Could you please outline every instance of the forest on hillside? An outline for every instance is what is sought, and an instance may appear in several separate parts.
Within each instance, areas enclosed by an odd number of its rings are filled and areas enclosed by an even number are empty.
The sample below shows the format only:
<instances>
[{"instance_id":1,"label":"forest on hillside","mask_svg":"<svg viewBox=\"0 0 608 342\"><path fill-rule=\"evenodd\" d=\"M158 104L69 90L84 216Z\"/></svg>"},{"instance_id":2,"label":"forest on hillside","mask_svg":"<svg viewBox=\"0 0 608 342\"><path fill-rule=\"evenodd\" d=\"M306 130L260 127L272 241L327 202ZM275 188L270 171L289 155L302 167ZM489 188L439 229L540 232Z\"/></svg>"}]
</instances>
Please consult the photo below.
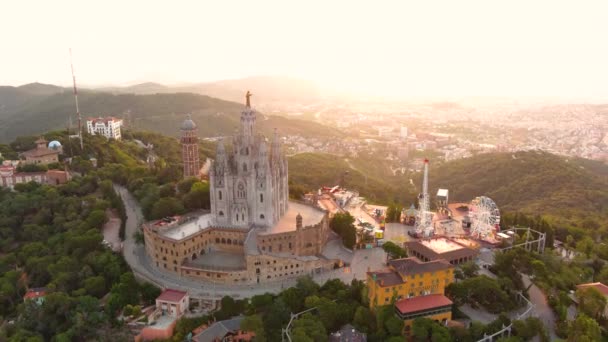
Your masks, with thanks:
<instances>
[{"instance_id":1,"label":"forest on hillside","mask_svg":"<svg viewBox=\"0 0 608 342\"><path fill-rule=\"evenodd\" d=\"M79 91L79 103L83 118L102 116L114 116L125 120L125 125L134 130L147 130L170 136L179 136L179 126L187 114L191 114L193 119L198 125L199 137L212 137L232 134L238 129L240 114L244 107L241 103L227 101L203 95L188 93L171 93L140 95L130 94L116 94L87 90ZM20 136L39 134L46 131L65 128L71 115L73 128L77 124L75 116L74 98L71 92L59 87L47 85L28 85L21 87L0 87L0 142L7 143ZM338 136L342 134L334 129L313 122L274 116L266 116L259 112L258 121L258 130L269 137L275 128L285 135L295 135L325 137Z\"/></svg>"},{"instance_id":2,"label":"forest on hillside","mask_svg":"<svg viewBox=\"0 0 608 342\"><path fill-rule=\"evenodd\" d=\"M591 228L608 227L608 166L595 161L564 157L537 151L527 152L482 154L470 158L447 162L436 168L431 167L429 174L429 186L432 195L439 188L447 188L450 192L450 201L468 201L477 196L487 196L493 199L502 211L520 211L535 215L543 215L555 218L559 222Z\"/></svg>"}]
</instances>

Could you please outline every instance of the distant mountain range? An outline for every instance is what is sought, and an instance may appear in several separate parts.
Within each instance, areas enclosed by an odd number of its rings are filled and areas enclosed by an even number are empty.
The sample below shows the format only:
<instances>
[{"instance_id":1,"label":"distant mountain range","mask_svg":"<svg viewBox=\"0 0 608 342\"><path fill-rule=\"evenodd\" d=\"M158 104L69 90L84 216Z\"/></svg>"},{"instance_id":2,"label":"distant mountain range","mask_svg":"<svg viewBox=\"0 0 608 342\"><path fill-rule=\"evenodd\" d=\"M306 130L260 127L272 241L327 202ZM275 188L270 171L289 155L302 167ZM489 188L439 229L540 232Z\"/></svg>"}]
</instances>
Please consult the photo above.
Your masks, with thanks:
<instances>
[{"instance_id":1,"label":"distant mountain range","mask_svg":"<svg viewBox=\"0 0 608 342\"><path fill-rule=\"evenodd\" d=\"M158 83L148 82L125 87L112 87L100 88L96 90L117 93L149 94L164 93L177 93L184 92L205 95L229 101L239 102L243 102L245 91L250 90L253 94L253 102L258 103L285 102L312 102L317 101L322 98L321 90L313 82L297 79L284 77L258 76L238 79L170 86L164 85Z\"/></svg>"},{"instance_id":2,"label":"distant mountain range","mask_svg":"<svg viewBox=\"0 0 608 342\"><path fill-rule=\"evenodd\" d=\"M188 113L192 113L192 117L198 124L200 137L208 137L230 135L238 128L240 112L243 108L244 92L248 89L254 89L254 105L256 97L280 98L282 92L286 97L291 90L282 89L279 83L270 82L270 78L258 78L250 80L238 80L196 85L182 88L170 88L154 83L146 83L124 88L106 88L99 90L79 89L80 110L83 118L109 115L123 118L128 126L140 130L149 130L172 136L179 134L179 125ZM71 115L72 127L76 127L75 106L71 88L67 88L37 83L33 83L18 87L0 86L0 142L9 142L18 136L39 134L51 129L65 129ZM258 127L262 133L269 135L275 127L284 135L294 134L324 137L339 135L335 130L317 123L260 114ZM237 102L233 102L195 93L205 89L217 94L222 93L224 98L233 98ZM304 86L298 96L306 94L313 96L315 91Z\"/></svg>"}]
</instances>

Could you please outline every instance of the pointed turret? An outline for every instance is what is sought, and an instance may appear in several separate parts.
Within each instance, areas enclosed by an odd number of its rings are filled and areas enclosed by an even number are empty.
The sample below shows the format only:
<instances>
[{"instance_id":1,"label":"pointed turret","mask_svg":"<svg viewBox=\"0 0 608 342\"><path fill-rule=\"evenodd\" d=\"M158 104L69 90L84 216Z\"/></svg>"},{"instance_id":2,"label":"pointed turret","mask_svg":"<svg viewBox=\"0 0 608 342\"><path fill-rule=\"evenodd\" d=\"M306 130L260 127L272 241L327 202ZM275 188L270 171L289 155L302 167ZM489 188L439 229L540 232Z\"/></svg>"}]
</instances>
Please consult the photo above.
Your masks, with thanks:
<instances>
[{"instance_id":1,"label":"pointed turret","mask_svg":"<svg viewBox=\"0 0 608 342\"><path fill-rule=\"evenodd\" d=\"M277 162L280 160L281 156L281 148L280 139L278 134L278 130L275 128L274 130L272 143L271 152L273 161Z\"/></svg>"}]
</instances>

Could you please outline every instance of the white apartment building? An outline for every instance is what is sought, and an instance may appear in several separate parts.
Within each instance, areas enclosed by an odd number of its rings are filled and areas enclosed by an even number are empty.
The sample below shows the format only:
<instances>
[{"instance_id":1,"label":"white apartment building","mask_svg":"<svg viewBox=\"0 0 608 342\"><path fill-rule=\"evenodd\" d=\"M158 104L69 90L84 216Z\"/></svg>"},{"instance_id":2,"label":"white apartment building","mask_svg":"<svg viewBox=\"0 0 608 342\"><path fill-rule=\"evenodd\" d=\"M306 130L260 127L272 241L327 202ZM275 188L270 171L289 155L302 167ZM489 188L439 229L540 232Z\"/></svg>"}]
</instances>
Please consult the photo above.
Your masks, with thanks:
<instances>
[{"instance_id":1,"label":"white apartment building","mask_svg":"<svg viewBox=\"0 0 608 342\"><path fill-rule=\"evenodd\" d=\"M121 127L124 120L113 117L99 117L97 118L91 118L87 119L87 132L92 135L102 135L109 139L121 140Z\"/></svg>"}]
</instances>

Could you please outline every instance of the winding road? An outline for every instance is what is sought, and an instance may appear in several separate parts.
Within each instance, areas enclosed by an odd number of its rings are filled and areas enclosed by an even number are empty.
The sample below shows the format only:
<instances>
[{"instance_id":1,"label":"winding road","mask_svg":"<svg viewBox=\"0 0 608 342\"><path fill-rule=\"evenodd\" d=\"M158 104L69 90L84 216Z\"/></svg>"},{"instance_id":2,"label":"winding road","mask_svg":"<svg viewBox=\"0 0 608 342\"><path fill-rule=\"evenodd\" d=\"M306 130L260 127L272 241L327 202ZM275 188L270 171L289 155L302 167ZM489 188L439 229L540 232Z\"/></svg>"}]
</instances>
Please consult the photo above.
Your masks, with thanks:
<instances>
[{"instance_id":1,"label":"winding road","mask_svg":"<svg viewBox=\"0 0 608 342\"><path fill-rule=\"evenodd\" d=\"M295 286L296 282L295 278L255 285L230 285L186 278L170 272L162 272L155 268L145 252L144 246L135 242L134 234L140 229L143 218L140 206L125 187L114 184L115 189L120 195L125 205L127 216L125 239L123 246L123 256L137 277L143 280L153 283L162 288L171 288L189 292L190 297L197 299L220 299L224 296L230 296L234 298L245 298L269 292L277 293L288 287ZM361 280L365 279L368 267L376 267L382 264L386 257L384 252L380 247L366 250L359 250L354 252L350 269L338 269L314 275L313 279L318 283L322 284L331 279L338 278L349 284L355 278Z\"/></svg>"},{"instance_id":2,"label":"winding road","mask_svg":"<svg viewBox=\"0 0 608 342\"><path fill-rule=\"evenodd\" d=\"M533 317L534 316L538 317L542 322L547 330L549 338L552 342L558 338L555 332L555 316L551 308L548 303L545 295L540 288L537 287L531 280L528 275L522 274L522 278L525 286L526 287L530 286L528 291L531 302L535 305Z\"/></svg>"}]
</instances>

